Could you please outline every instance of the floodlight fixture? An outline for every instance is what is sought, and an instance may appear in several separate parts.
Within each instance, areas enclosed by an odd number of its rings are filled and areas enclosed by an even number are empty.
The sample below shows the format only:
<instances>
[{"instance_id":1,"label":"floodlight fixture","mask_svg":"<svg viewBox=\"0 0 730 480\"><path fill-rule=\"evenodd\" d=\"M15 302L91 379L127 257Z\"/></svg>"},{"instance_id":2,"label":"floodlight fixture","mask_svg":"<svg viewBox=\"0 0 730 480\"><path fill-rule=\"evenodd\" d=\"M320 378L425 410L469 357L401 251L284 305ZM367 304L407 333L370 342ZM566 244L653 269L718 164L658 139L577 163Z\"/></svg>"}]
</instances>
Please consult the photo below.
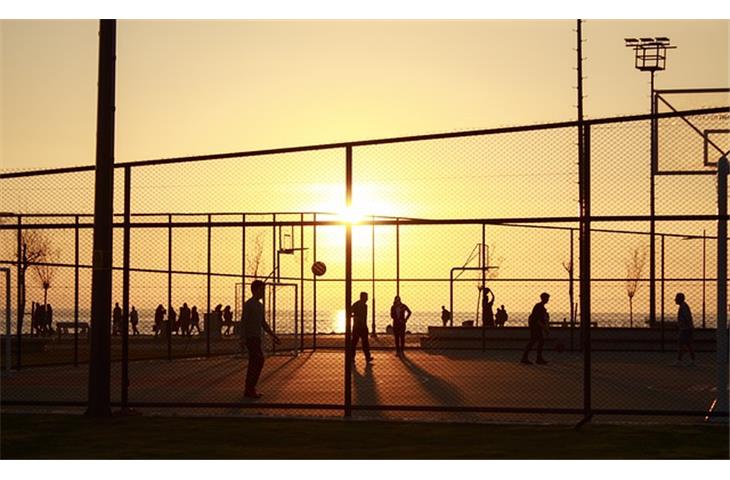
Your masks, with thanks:
<instances>
[{"instance_id":1,"label":"floodlight fixture","mask_svg":"<svg viewBox=\"0 0 730 480\"><path fill-rule=\"evenodd\" d=\"M677 48L670 44L670 38L661 36L655 37L625 38L625 46L634 50L635 54L635 68L641 71L648 71L652 72L664 70L666 67L667 50Z\"/></svg>"}]
</instances>

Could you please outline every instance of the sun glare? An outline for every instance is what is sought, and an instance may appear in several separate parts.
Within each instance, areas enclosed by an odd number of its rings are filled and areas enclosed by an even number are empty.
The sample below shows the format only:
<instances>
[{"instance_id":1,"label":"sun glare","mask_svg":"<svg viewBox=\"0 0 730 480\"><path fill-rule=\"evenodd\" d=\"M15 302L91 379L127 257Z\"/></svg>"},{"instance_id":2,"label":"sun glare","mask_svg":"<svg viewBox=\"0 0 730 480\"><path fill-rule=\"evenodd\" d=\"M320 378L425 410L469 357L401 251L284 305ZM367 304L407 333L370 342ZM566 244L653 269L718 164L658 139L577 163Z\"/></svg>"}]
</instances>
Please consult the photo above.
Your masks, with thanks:
<instances>
[{"instance_id":1,"label":"sun glare","mask_svg":"<svg viewBox=\"0 0 730 480\"><path fill-rule=\"evenodd\" d=\"M344 333L346 330L346 310L336 310L333 320L333 331L336 333Z\"/></svg>"}]
</instances>

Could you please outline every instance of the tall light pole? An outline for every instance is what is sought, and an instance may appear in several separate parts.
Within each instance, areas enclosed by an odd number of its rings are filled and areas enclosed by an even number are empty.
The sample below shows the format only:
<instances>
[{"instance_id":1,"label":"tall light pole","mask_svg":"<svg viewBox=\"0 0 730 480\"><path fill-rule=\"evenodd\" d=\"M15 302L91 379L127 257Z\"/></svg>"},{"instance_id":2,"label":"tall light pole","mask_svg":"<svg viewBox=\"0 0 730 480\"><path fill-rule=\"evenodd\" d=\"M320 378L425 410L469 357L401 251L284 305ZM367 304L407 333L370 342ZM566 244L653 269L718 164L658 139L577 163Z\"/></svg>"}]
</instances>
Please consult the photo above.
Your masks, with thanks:
<instances>
[{"instance_id":1,"label":"tall light pole","mask_svg":"<svg viewBox=\"0 0 730 480\"><path fill-rule=\"evenodd\" d=\"M650 322L654 323L656 319L656 253L655 230L655 175L658 169L657 124L655 116L657 109L654 84L656 72L665 70L666 66L667 50L677 48L671 45L668 37L644 37L640 38L625 38L625 46L635 51L635 68L641 71L650 71L650 111L652 116L651 123L651 164L650 187L650 306Z\"/></svg>"}]
</instances>

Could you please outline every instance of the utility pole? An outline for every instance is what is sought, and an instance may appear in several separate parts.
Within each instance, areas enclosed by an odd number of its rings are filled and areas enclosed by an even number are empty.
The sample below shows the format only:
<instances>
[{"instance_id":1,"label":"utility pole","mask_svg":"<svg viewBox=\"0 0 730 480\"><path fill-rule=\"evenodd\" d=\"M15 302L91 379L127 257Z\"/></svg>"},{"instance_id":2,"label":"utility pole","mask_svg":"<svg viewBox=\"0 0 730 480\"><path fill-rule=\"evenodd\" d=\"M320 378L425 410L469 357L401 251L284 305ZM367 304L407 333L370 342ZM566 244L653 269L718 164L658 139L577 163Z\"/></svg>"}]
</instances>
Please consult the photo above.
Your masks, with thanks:
<instances>
[{"instance_id":1,"label":"utility pole","mask_svg":"<svg viewBox=\"0 0 730 480\"><path fill-rule=\"evenodd\" d=\"M112 293L113 214L114 166L115 97L116 20L100 20L97 119L94 221L91 326L91 337L88 392L88 406L86 414L93 417L111 417L110 398L110 380L111 350L110 333Z\"/></svg>"}]
</instances>

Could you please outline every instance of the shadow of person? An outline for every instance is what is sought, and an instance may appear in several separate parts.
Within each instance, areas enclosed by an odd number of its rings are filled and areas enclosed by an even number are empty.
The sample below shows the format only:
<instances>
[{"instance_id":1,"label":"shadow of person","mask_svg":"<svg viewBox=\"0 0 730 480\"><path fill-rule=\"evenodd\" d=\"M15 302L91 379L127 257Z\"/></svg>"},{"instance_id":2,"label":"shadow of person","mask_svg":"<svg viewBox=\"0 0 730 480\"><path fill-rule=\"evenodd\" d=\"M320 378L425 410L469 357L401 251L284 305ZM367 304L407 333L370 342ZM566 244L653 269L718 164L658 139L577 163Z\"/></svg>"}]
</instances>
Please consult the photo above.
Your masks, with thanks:
<instances>
[{"instance_id":1,"label":"shadow of person","mask_svg":"<svg viewBox=\"0 0 730 480\"><path fill-rule=\"evenodd\" d=\"M367 363L362 371L358 371L357 367L352 369L352 380L355 392L354 400L353 404L358 406L365 405L370 406L379 405L380 401L377 387L373 373L373 369L372 364ZM370 418L381 418L384 416L381 410L367 410L363 411L357 410L359 416L366 416Z\"/></svg>"},{"instance_id":2,"label":"shadow of person","mask_svg":"<svg viewBox=\"0 0 730 480\"><path fill-rule=\"evenodd\" d=\"M404 355L399 358L410 374L415 377L423 390L427 394L440 405L445 406L465 406L465 400L455 385L429 372Z\"/></svg>"}]
</instances>

